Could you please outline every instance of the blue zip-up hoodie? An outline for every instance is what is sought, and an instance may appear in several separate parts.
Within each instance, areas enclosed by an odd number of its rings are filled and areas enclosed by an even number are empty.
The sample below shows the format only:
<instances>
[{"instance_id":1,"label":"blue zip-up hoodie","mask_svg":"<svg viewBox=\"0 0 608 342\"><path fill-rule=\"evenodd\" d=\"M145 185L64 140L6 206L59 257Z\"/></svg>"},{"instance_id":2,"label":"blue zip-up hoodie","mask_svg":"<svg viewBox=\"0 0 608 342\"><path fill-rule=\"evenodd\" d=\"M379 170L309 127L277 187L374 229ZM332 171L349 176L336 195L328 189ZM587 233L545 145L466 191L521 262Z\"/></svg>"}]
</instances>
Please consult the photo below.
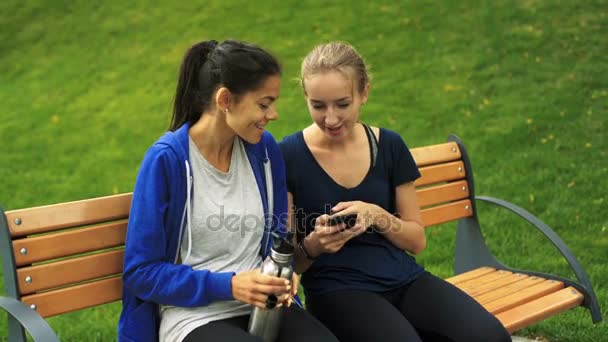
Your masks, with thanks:
<instances>
[{"instance_id":1,"label":"blue zip-up hoodie","mask_svg":"<svg viewBox=\"0 0 608 342\"><path fill-rule=\"evenodd\" d=\"M231 278L234 274L230 272L212 272L208 270L194 270L188 265L178 264L179 248L186 223L187 188L190 184L188 131L190 126L186 124L174 132L167 132L147 151L137 176L128 223L123 274L123 307L118 326L118 341L158 341L159 304L187 307L205 306L214 301L232 300ZM273 137L265 131L260 142L256 144L243 143L258 186L266 218L266 223L260 253L264 258L268 253L272 240L269 235L271 230L284 237L287 208L287 196L284 165L280 151ZM269 214L268 189L273 192L273 213ZM271 180L266 180L271 175Z\"/></svg>"}]
</instances>

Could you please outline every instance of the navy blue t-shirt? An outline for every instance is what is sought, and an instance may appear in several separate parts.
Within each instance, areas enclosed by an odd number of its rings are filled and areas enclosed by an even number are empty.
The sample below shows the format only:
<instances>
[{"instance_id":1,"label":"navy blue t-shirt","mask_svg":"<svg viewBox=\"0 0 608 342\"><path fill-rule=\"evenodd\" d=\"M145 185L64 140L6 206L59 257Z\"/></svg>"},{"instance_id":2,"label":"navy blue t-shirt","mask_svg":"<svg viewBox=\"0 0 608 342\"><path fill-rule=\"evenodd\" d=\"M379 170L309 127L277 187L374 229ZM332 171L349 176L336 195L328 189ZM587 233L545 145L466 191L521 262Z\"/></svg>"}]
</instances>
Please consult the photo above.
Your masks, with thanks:
<instances>
[{"instance_id":1,"label":"navy blue t-shirt","mask_svg":"<svg viewBox=\"0 0 608 342\"><path fill-rule=\"evenodd\" d=\"M353 188L345 188L337 183L322 169L305 143L302 131L286 137L279 143L286 165L288 191L292 193L294 199L296 227L299 242L314 229L314 219L323 214L331 214L331 208L340 202L357 200L376 204L390 213L396 213L395 188L400 185L417 179L420 174L413 158L401 136L394 132L381 128L378 141L378 153L376 161L360 184ZM369 228L366 232L348 241L339 252L331 254L323 254L303 273L302 280L306 295L319 295L341 290L364 290L379 292L390 290L401 286L411 281L424 270L417 264L414 257L395 246L381 234Z\"/></svg>"}]
</instances>

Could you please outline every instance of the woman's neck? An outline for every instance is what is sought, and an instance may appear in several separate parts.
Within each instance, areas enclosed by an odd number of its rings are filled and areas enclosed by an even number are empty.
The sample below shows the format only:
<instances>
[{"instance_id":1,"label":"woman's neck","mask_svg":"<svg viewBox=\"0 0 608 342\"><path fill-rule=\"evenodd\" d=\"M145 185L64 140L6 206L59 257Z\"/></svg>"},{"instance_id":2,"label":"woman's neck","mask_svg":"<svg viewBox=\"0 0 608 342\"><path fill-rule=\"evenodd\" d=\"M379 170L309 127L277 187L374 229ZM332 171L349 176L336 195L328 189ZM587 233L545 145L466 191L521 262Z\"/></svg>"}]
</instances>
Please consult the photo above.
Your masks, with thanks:
<instances>
[{"instance_id":1,"label":"woman's neck","mask_svg":"<svg viewBox=\"0 0 608 342\"><path fill-rule=\"evenodd\" d=\"M222 114L211 113L205 112L197 122L190 127L189 134L200 152L205 159L215 167L221 171L227 172L229 170L233 144L236 137L235 132L228 126L223 118L219 117Z\"/></svg>"}]
</instances>

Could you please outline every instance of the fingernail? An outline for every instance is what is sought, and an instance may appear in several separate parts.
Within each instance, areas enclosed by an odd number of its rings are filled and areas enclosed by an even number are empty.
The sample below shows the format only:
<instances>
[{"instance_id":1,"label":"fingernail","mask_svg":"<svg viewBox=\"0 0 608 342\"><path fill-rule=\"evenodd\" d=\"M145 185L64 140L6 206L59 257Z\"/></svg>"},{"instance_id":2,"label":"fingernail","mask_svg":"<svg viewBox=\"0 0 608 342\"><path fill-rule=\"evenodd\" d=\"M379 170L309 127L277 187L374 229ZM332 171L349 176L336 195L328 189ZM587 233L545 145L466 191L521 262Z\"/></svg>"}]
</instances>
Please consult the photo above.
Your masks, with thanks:
<instances>
[{"instance_id":1,"label":"fingernail","mask_svg":"<svg viewBox=\"0 0 608 342\"><path fill-rule=\"evenodd\" d=\"M287 307L290 307L292 303L292 299L291 298L288 300Z\"/></svg>"}]
</instances>

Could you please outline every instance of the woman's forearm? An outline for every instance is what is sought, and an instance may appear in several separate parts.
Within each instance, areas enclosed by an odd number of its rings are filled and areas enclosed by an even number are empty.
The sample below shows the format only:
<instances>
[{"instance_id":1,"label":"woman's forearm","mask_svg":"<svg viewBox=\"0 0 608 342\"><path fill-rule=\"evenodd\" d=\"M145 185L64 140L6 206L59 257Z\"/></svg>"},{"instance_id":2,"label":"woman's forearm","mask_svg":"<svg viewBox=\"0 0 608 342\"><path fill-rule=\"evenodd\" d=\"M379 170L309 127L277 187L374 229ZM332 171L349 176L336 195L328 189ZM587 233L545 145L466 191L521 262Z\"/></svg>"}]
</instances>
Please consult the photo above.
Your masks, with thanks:
<instances>
[{"instance_id":1,"label":"woman's forearm","mask_svg":"<svg viewBox=\"0 0 608 342\"><path fill-rule=\"evenodd\" d=\"M296 246L294 256L294 262L295 272L300 274L304 272L312 265L313 261L308 258L302 250L302 249L299 244L296 244ZM304 243L303 241L300 243Z\"/></svg>"},{"instance_id":2,"label":"woman's forearm","mask_svg":"<svg viewBox=\"0 0 608 342\"><path fill-rule=\"evenodd\" d=\"M376 207L377 212L373 216L373 226L397 247L415 255L421 252L426 247L426 237L422 223L414 220L403 220L391 214L379 207Z\"/></svg>"}]
</instances>

